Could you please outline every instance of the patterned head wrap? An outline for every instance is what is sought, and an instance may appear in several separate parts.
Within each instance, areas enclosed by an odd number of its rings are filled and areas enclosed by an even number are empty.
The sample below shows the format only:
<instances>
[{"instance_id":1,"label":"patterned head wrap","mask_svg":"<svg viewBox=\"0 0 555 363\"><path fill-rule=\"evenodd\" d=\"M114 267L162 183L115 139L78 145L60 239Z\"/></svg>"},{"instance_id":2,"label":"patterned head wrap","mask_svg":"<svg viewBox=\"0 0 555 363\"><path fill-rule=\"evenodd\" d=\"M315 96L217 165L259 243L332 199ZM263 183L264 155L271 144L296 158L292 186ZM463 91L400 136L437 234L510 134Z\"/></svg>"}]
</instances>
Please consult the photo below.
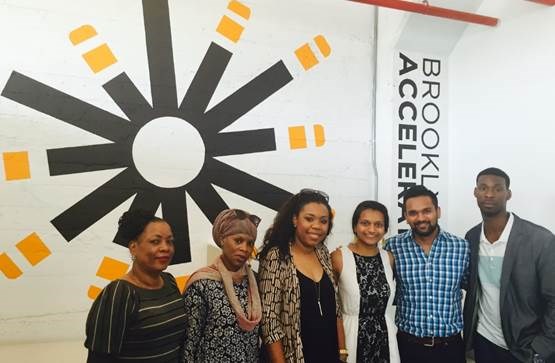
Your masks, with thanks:
<instances>
[{"instance_id":1,"label":"patterned head wrap","mask_svg":"<svg viewBox=\"0 0 555 363\"><path fill-rule=\"evenodd\" d=\"M219 213L214 222L213 225L212 235L215 242L221 248L223 239L231 235L243 233L248 235L252 240L256 240L257 232L257 227L260 221L260 218L256 216L239 209L226 209Z\"/></svg>"}]
</instances>

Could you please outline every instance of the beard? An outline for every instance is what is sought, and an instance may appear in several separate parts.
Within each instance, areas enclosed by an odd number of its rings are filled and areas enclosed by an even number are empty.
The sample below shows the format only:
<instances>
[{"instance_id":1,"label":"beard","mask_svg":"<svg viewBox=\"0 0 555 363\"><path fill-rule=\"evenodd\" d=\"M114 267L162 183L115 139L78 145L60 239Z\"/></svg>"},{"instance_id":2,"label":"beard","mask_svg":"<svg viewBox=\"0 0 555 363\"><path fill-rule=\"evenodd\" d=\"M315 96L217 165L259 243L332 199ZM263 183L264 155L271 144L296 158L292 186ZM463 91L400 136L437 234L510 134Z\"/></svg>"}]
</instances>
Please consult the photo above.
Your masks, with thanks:
<instances>
[{"instance_id":1,"label":"beard","mask_svg":"<svg viewBox=\"0 0 555 363\"><path fill-rule=\"evenodd\" d=\"M481 214L485 217L491 217L498 216L498 215L506 213L506 212L505 208L499 207L484 207L479 205L479 207Z\"/></svg>"},{"instance_id":2,"label":"beard","mask_svg":"<svg viewBox=\"0 0 555 363\"><path fill-rule=\"evenodd\" d=\"M412 229L413 234L419 236L423 237L427 237L431 235L436 231L438 226L437 223L426 222L422 222L414 226ZM420 225L424 225L424 224L429 226L426 230L422 230L418 229L419 224Z\"/></svg>"}]
</instances>

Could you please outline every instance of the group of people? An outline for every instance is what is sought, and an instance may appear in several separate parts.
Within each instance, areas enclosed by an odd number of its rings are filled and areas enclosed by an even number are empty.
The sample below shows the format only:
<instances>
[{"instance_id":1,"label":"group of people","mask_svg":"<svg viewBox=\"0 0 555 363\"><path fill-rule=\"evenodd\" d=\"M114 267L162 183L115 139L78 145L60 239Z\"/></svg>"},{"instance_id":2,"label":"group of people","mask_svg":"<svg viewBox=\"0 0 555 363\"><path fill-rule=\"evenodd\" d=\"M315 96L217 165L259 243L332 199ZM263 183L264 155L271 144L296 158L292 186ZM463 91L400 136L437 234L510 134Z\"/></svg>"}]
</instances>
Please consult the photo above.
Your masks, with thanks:
<instances>
[{"instance_id":1,"label":"group of people","mask_svg":"<svg viewBox=\"0 0 555 363\"><path fill-rule=\"evenodd\" d=\"M212 235L222 253L213 263L192 273L182 295L173 277L165 271L174 253L172 229L164 220L140 210L126 212L120 219L118 233L127 239L133 263L127 275L109 284L94 302L87 319L85 344L89 363L141 361L146 362L380 362L450 363L465 362L465 351L473 350L476 363L555 362L555 236L550 232L507 211L507 202L511 197L509 176L500 169L488 168L478 174L474 192L483 220L462 238L441 229L438 223L441 213L436 195L423 186L414 186L403 193L403 215L411 229L385 240L390 218L385 205L375 201L364 201L357 206L352 217L353 241L330 252L324 243L333 226L333 215L327 193L305 188L290 198L281 208L264 236L256 274L249 265L257 235L259 217L239 209L223 210L214 221ZM466 293L463 310L463 289Z\"/></svg>"}]
</instances>

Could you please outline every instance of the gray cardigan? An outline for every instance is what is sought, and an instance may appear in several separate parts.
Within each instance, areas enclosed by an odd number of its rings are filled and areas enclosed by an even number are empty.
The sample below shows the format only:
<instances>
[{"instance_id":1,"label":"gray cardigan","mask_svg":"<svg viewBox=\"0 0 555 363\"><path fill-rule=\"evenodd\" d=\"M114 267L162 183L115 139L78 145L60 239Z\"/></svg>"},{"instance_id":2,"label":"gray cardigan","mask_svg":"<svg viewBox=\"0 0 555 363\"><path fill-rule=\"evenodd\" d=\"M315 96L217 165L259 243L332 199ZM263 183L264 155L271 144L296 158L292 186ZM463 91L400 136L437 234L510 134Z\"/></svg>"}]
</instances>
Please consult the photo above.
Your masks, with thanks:
<instances>
[{"instance_id":1,"label":"gray cardigan","mask_svg":"<svg viewBox=\"0 0 555 363\"><path fill-rule=\"evenodd\" d=\"M555 236L548 230L514 215L514 221L507 245L502 267L500 290L500 306L502 329L506 342L512 354L523 362L531 362L534 352L538 353L548 362L555 362ZM467 232L465 238L471 243L471 254L469 284L464 307L464 338L467 351L472 349L472 336L476 329L477 311L477 304L480 292L478 277L478 263L479 241L483 224L479 224Z\"/></svg>"}]
</instances>

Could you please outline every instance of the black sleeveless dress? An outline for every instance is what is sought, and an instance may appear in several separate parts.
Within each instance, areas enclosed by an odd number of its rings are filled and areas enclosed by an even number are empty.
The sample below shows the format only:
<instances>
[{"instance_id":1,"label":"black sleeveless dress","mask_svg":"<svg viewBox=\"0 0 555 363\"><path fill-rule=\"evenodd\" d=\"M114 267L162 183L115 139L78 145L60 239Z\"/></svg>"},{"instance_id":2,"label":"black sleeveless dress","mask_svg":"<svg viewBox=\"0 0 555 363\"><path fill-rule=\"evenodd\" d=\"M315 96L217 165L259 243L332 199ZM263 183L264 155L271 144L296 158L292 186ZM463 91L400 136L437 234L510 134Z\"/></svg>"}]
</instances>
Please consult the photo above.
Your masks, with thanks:
<instances>
[{"instance_id":1,"label":"black sleeveless dress","mask_svg":"<svg viewBox=\"0 0 555 363\"><path fill-rule=\"evenodd\" d=\"M358 336L357 353L357 362L372 363L389 363L389 349L387 329L385 318L385 312L390 293L389 285L388 285L380 255L372 256L364 256L353 253L355 258L356 266L357 279L360 289L360 303Z\"/></svg>"},{"instance_id":2,"label":"black sleeveless dress","mask_svg":"<svg viewBox=\"0 0 555 363\"><path fill-rule=\"evenodd\" d=\"M335 295L333 285L328 275L324 272L320 281L316 282L302 274L298 269L297 274L299 281L301 296L301 330L300 334L303 347L303 352L305 363L335 363L339 362L339 355L337 333L337 321Z\"/></svg>"}]
</instances>

